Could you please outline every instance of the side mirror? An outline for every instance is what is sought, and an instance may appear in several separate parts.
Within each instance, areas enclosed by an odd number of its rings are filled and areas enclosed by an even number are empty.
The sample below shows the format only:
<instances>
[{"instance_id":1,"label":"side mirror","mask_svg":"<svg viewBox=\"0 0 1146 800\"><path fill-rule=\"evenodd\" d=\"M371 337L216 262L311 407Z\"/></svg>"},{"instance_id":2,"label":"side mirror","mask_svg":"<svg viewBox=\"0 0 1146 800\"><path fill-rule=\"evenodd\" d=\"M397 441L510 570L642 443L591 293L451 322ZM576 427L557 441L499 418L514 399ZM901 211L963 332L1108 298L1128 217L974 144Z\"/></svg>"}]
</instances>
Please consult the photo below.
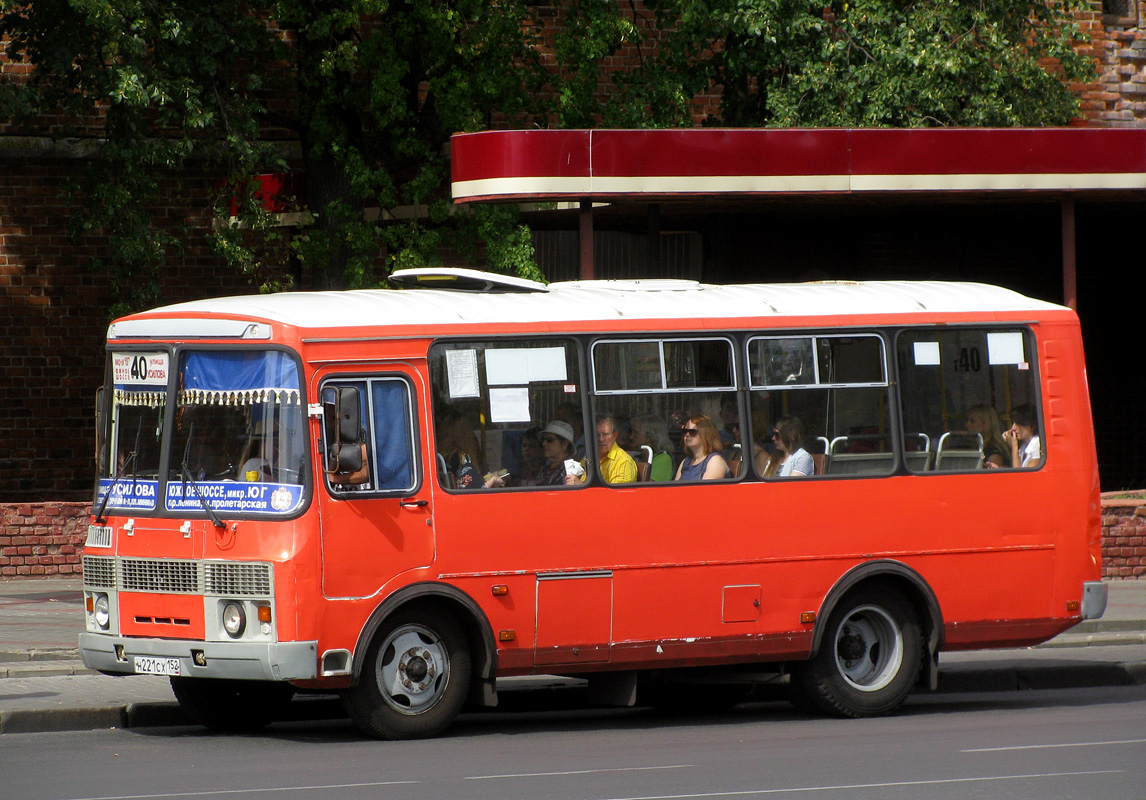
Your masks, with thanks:
<instances>
[{"instance_id":1,"label":"side mirror","mask_svg":"<svg viewBox=\"0 0 1146 800\"><path fill-rule=\"evenodd\" d=\"M330 387L323 390L323 416L325 441L327 450L326 467L328 472L339 473L354 472L361 468L361 454L357 442L359 431L361 427L359 411L359 392L357 387Z\"/></svg>"}]
</instances>

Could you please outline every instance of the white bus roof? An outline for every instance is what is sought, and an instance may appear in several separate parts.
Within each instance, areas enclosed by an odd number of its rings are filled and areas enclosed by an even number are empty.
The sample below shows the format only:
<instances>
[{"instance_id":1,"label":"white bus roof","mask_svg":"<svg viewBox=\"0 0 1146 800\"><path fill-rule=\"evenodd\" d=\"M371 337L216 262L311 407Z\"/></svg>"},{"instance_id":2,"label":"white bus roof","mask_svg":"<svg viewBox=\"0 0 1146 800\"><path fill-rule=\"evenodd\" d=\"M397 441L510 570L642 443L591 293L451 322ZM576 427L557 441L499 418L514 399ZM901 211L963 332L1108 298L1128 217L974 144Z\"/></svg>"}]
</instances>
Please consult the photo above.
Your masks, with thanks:
<instances>
[{"instance_id":1,"label":"white bus roof","mask_svg":"<svg viewBox=\"0 0 1146 800\"><path fill-rule=\"evenodd\" d=\"M269 327L249 324L253 321L288 325L321 337L323 330L355 328L376 330L393 327L430 329L461 324L616 321L626 319L666 320L921 314L1065 311L1061 306L1029 298L1008 289L978 283L927 281L820 282L793 284L710 285L681 280L609 280L556 282L530 291L523 280L500 292L494 279L483 291L430 289L297 292L208 299L159 308L118 321L109 328L109 339L208 337L269 339Z\"/></svg>"}]
</instances>

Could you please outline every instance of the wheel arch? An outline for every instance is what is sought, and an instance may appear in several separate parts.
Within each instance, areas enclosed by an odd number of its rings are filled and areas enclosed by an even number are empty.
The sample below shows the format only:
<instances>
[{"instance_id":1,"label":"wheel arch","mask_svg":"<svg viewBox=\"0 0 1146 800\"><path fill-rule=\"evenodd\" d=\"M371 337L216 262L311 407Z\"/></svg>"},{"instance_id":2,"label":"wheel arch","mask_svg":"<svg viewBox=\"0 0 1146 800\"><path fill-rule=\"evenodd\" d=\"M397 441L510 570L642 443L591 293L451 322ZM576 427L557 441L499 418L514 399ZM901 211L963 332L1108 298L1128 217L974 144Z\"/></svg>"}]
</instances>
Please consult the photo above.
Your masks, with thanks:
<instances>
[{"instance_id":1,"label":"wheel arch","mask_svg":"<svg viewBox=\"0 0 1146 800\"><path fill-rule=\"evenodd\" d=\"M465 634L473 663L470 697L476 698L484 705L495 705L494 680L497 668L497 650L491 626L483 610L468 594L451 585L432 582L422 582L403 587L389 596L374 610L361 630L355 645L351 679L351 685L357 685L361 676L367 651L371 642L386 619L399 610L414 605L426 604L439 608L454 616Z\"/></svg>"},{"instance_id":2,"label":"wheel arch","mask_svg":"<svg viewBox=\"0 0 1146 800\"><path fill-rule=\"evenodd\" d=\"M826 633L828 620L838 604L851 592L863 586L889 586L902 592L915 609L923 629L929 657L924 660L923 677L927 684L934 688L938 677L937 658L944 641L944 628L942 612L934 592L925 579L916 571L902 562L888 559L882 559L865 562L851 569L842 576L827 594L818 612L809 658L814 658L819 651Z\"/></svg>"}]
</instances>

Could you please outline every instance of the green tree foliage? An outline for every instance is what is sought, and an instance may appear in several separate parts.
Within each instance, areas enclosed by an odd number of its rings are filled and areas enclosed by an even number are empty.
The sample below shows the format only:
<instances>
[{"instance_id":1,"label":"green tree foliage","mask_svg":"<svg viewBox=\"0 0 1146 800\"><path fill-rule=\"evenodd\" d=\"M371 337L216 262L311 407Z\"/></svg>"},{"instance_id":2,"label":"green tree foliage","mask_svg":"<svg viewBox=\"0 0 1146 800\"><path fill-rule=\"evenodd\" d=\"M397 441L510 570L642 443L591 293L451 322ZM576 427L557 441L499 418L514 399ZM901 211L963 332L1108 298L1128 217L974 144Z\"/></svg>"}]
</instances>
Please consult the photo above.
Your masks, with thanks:
<instances>
[{"instance_id":1,"label":"green tree foliage","mask_svg":"<svg viewBox=\"0 0 1146 800\"><path fill-rule=\"evenodd\" d=\"M157 222L155 208L177 204L185 191L177 177L212 172L226 177L214 188L212 246L265 290L290 284L289 251L322 287L375 285L382 277L372 270L383 244L391 267L433 263L442 244L473 252L483 235L500 241L486 252L492 268L536 276L531 247L507 209L477 209L453 216L448 195L448 144L451 133L486 127L492 113L515 114L530 109L541 77L525 23L526 6L517 0L343 0L326 4L307 0L197 2L132 0L0 0L0 32L10 60L33 66L29 81L0 83L0 120L32 123L58 113L87 125L98 120L101 145L73 186L86 201L73 217L79 230L105 233L111 246L106 266L118 296L115 313L155 303L156 271L179 251L180 226ZM293 232L277 227L255 196L254 174L286 171L285 141L300 141L307 193L298 200L306 224ZM417 207L423 212L403 220L387 219L386 209ZM382 219L370 219L369 208L382 208Z\"/></svg>"},{"instance_id":2,"label":"green tree foliage","mask_svg":"<svg viewBox=\"0 0 1146 800\"><path fill-rule=\"evenodd\" d=\"M641 56L634 67L615 71L612 81L620 90L614 101L601 110L586 102L564 111L567 119L579 120L598 111L605 126L692 125L692 98L715 89L721 92L720 112L706 121L712 125L801 127L816 126L1062 126L1079 114L1078 100L1066 82L1093 79L1093 63L1072 46L1085 39L1073 15L1087 0L654 0L646 0L651 24L624 27L625 6L578 0L580 36L576 51L584 55L603 49L610 53L625 43L638 45Z\"/></svg>"},{"instance_id":3,"label":"green tree foliage","mask_svg":"<svg viewBox=\"0 0 1146 800\"><path fill-rule=\"evenodd\" d=\"M100 232L110 242L106 268L118 297L115 313L156 303L157 270L178 256L188 219L210 217L214 250L265 290L290 286L292 258L320 288L378 285L377 255L384 247L390 268L433 264L444 246L468 255L483 252L490 268L539 279L529 234L510 207L474 206L457 213L447 197L449 135L487 127L493 119L557 121L562 127L692 125L695 97L720 92L722 105L706 124L745 126L998 126L1066 124L1079 110L1065 82L1090 78L1092 65L1071 47L1081 36L1071 14L1089 0L849 0L614 0L288 0L191 2L184 0L0 0L0 38L11 61L33 67L28 78L0 84L0 123L66 118L97 129L100 145L75 179L77 231ZM289 142L300 146L307 191L298 200L299 228L277 227L256 196L252 175L287 170ZM540 16L559 21L549 65L543 65L532 34ZM178 178L219 174L208 209L192 209L194 192ZM388 210L416 208L420 213L392 220ZM602 79L614 90L603 101Z\"/></svg>"}]
</instances>

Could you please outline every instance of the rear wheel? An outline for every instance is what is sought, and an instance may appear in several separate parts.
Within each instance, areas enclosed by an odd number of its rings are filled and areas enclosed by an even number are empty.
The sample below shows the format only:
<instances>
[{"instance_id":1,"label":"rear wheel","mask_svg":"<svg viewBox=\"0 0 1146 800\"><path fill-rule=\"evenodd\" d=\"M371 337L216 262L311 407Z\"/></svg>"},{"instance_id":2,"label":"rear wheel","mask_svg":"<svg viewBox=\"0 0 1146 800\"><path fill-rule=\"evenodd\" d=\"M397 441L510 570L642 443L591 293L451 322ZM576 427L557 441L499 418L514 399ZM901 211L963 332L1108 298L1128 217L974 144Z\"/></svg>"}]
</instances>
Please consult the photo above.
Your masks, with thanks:
<instances>
[{"instance_id":1,"label":"rear wheel","mask_svg":"<svg viewBox=\"0 0 1146 800\"><path fill-rule=\"evenodd\" d=\"M463 631L453 617L436 609L400 610L388 620L370 643L358 684L343 692L343 703L352 720L365 734L384 739L408 739L431 737L443 731L462 708L468 692L471 670L471 657Z\"/></svg>"},{"instance_id":2,"label":"rear wheel","mask_svg":"<svg viewBox=\"0 0 1146 800\"><path fill-rule=\"evenodd\" d=\"M286 709L294 694L294 688L287 683L225 679L170 677L173 692L182 709L195 721L214 731L236 733L257 731L284 716Z\"/></svg>"},{"instance_id":3,"label":"rear wheel","mask_svg":"<svg viewBox=\"0 0 1146 800\"><path fill-rule=\"evenodd\" d=\"M859 589L843 599L829 617L823 640L817 656L793 672L794 696L802 702L809 701L821 710L840 716L855 717L872 716L889 713L901 706L916 683L922 662L923 641L917 615L908 600L897 589L872 587Z\"/></svg>"}]
</instances>

